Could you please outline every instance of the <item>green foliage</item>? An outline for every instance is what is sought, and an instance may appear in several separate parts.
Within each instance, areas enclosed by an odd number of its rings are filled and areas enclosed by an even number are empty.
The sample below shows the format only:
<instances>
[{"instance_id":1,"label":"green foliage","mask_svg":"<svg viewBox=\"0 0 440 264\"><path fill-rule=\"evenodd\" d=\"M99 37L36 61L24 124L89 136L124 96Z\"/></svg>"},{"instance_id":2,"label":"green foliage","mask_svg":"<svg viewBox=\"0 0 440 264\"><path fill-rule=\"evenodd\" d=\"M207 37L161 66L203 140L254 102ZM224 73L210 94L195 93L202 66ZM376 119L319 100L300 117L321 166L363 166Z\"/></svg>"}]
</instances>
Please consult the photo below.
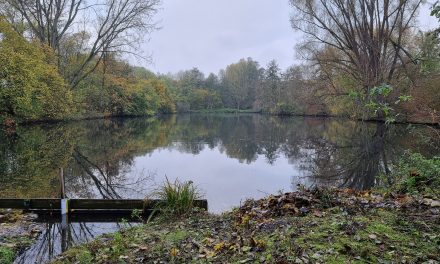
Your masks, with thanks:
<instances>
[{"instance_id":1,"label":"green foliage","mask_svg":"<svg viewBox=\"0 0 440 264\"><path fill-rule=\"evenodd\" d=\"M115 57L109 56L94 69L86 69L92 71L73 91L67 86L56 65L61 63L64 75L69 76L70 69L74 72L77 66L74 59L69 59L69 66L62 58L78 56L82 58L81 51L75 48L78 41L74 36L70 39L72 47L64 52L60 62L50 48L33 41L29 42L14 31L7 22L0 20L0 31L1 35L0 44L0 118L15 118L21 120L49 120L76 117L132 115L154 115L160 113L175 113L175 103L166 84L155 76L152 72L140 67L133 67Z\"/></svg>"},{"instance_id":2,"label":"green foliage","mask_svg":"<svg viewBox=\"0 0 440 264\"><path fill-rule=\"evenodd\" d=\"M90 251L86 250L81 250L77 256L78 262L81 264L90 264L94 263L94 260L93 256Z\"/></svg>"},{"instance_id":3,"label":"green foliage","mask_svg":"<svg viewBox=\"0 0 440 264\"><path fill-rule=\"evenodd\" d=\"M420 53L418 61L420 65L420 69L421 73L425 75L438 73L440 70L440 43L438 34L435 32L428 32L421 35Z\"/></svg>"},{"instance_id":4,"label":"green foliage","mask_svg":"<svg viewBox=\"0 0 440 264\"><path fill-rule=\"evenodd\" d=\"M0 247L0 264L12 264L14 260L14 253L11 249L4 247Z\"/></svg>"},{"instance_id":5,"label":"green foliage","mask_svg":"<svg viewBox=\"0 0 440 264\"><path fill-rule=\"evenodd\" d=\"M75 91L75 96L76 100L81 106L82 111L79 115L86 116L93 115L97 113L105 116L122 116L126 115L141 116L148 116L155 115L159 113L175 113L175 104L173 99L165 82L159 79L152 73L143 68L133 67L121 61L112 58L108 58L105 64L100 65L94 73L90 75L79 85Z\"/></svg>"},{"instance_id":6,"label":"green foliage","mask_svg":"<svg viewBox=\"0 0 440 264\"><path fill-rule=\"evenodd\" d=\"M154 194L160 199L164 201L158 205L158 209L167 215L177 216L181 216L189 213L193 210L194 206L194 201L201 198L200 193L191 181L187 182L182 182L177 179L172 183L167 177L166 180L159 188Z\"/></svg>"},{"instance_id":7,"label":"green foliage","mask_svg":"<svg viewBox=\"0 0 440 264\"><path fill-rule=\"evenodd\" d=\"M377 116L385 118L386 123L392 123L396 121L396 119L399 115L391 105L388 101L390 96L393 91L393 87L387 84L383 84L383 85L372 88L369 93L368 96L369 99L367 103L365 103L365 107ZM400 95L397 101L395 101L395 105L396 105L402 102L406 102L411 100L411 96L405 95Z\"/></svg>"},{"instance_id":8,"label":"green foliage","mask_svg":"<svg viewBox=\"0 0 440 264\"><path fill-rule=\"evenodd\" d=\"M126 245L126 241L125 243L123 236L122 237L121 233L114 233L113 237L113 241L114 243L111 249L112 258L115 260L117 260L120 255L124 252Z\"/></svg>"},{"instance_id":9,"label":"green foliage","mask_svg":"<svg viewBox=\"0 0 440 264\"><path fill-rule=\"evenodd\" d=\"M239 62L228 65L225 70L223 76L222 80L222 84L226 93L229 98L230 103L224 106L230 107L234 107L238 109L251 109L256 98L256 88L258 85L259 79L261 74L259 70L259 64L251 58L246 59L241 59Z\"/></svg>"},{"instance_id":10,"label":"green foliage","mask_svg":"<svg viewBox=\"0 0 440 264\"><path fill-rule=\"evenodd\" d=\"M192 110L210 109L219 108L222 106L221 98L217 91L211 91L207 89L200 88L196 88L191 91L189 100L191 107Z\"/></svg>"},{"instance_id":11,"label":"green foliage","mask_svg":"<svg viewBox=\"0 0 440 264\"><path fill-rule=\"evenodd\" d=\"M160 79L164 81L171 92L177 106L177 111L182 112L187 112L193 110L216 109L222 107L223 103L220 91L221 91L219 81L216 75L211 73L206 79L203 73L196 68L190 70L179 72L174 78L169 76L161 76Z\"/></svg>"},{"instance_id":12,"label":"green foliage","mask_svg":"<svg viewBox=\"0 0 440 264\"><path fill-rule=\"evenodd\" d=\"M37 43L28 41L14 31L8 23L0 18L0 32L2 36L0 43L0 112L2 116L17 118L25 120L48 119L60 119L66 117L72 109L72 96L63 79L58 73L57 69L52 63L53 55L49 49L44 47Z\"/></svg>"},{"instance_id":13,"label":"green foliage","mask_svg":"<svg viewBox=\"0 0 440 264\"><path fill-rule=\"evenodd\" d=\"M440 157L436 157L429 159L418 153L406 153L395 167L392 173L392 177L395 182L395 187L398 191L406 193L412 193L433 194L440 195Z\"/></svg>"},{"instance_id":14,"label":"green foliage","mask_svg":"<svg viewBox=\"0 0 440 264\"><path fill-rule=\"evenodd\" d=\"M277 114L278 115L289 115L302 114L302 109L294 103L289 104L287 103L277 103L276 107L272 112Z\"/></svg>"}]
</instances>

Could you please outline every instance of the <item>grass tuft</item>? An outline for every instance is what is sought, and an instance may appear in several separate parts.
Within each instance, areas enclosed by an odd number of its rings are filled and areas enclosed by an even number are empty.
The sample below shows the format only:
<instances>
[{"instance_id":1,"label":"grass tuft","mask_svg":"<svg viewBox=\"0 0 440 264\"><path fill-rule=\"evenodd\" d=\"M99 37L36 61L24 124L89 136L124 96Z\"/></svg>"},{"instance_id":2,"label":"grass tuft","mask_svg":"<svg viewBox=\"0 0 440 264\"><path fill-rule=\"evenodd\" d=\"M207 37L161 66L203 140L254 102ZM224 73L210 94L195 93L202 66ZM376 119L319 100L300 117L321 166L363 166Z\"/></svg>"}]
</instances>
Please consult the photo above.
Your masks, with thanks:
<instances>
[{"instance_id":1,"label":"grass tuft","mask_svg":"<svg viewBox=\"0 0 440 264\"><path fill-rule=\"evenodd\" d=\"M4 247L0 247L0 263L3 264L8 264L13 263L14 257L14 253L11 249Z\"/></svg>"},{"instance_id":2,"label":"grass tuft","mask_svg":"<svg viewBox=\"0 0 440 264\"><path fill-rule=\"evenodd\" d=\"M202 197L196 186L195 187L192 181L182 182L177 179L171 183L167 177L165 181L154 193L157 198L161 200L162 202L158 204L158 210L165 214L175 216L183 216L193 211L194 205L194 201L200 199Z\"/></svg>"}]
</instances>

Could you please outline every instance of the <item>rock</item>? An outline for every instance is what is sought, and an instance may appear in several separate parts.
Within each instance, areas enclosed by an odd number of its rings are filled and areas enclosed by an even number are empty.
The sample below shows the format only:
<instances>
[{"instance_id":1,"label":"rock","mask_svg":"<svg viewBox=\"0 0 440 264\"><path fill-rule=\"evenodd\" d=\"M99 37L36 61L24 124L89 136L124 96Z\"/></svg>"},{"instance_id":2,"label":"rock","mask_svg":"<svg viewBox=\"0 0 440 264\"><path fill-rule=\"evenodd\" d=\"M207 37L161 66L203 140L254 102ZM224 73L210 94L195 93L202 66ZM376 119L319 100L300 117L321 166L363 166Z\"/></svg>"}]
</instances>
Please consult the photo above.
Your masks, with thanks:
<instances>
[{"instance_id":1,"label":"rock","mask_svg":"<svg viewBox=\"0 0 440 264\"><path fill-rule=\"evenodd\" d=\"M425 205L433 207L440 207L440 201L427 198L424 198L422 202Z\"/></svg>"}]
</instances>

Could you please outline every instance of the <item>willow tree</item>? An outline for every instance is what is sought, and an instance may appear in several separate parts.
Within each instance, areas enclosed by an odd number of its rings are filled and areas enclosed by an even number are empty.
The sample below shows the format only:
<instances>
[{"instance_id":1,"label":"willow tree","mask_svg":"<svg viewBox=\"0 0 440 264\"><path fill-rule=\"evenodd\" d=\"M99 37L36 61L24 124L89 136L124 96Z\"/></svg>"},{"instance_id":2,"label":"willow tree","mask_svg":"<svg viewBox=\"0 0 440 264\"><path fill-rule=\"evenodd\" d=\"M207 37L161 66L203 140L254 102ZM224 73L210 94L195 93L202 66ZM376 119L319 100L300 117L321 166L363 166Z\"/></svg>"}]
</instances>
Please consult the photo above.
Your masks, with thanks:
<instances>
[{"instance_id":1,"label":"willow tree","mask_svg":"<svg viewBox=\"0 0 440 264\"><path fill-rule=\"evenodd\" d=\"M336 71L350 78L355 85L356 92L360 93L363 102L373 99L383 103L386 99L383 95L370 92L377 87L386 84L393 84L405 71L407 65L413 61L409 51L410 41L409 37L417 15L418 10L422 4L422 0L401 0L397 1L387 0L289 0L294 10L291 20L292 27L304 33L306 37L306 43L302 46L308 58L314 60L327 77L332 77ZM378 113L380 117L384 113Z\"/></svg>"},{"instance_id":2,"label":"willow tree","mask_svg":"<svg viewBox=\"0 0 440 264\"><path fill-rule=\"evenodd\" d=\"M97 67L107 54L122 53L135 53L135 45L155 27L153 17L161 0L98 0L89 2L84 0L0 0L1 7L0 14L6 17L13 23L21 20L26 26L28 35L36 38L42 43L52 48L60 56L59 65L60 69L73 88ZM76 53L69 57L62 57L71 42L75 42Z\"/></svg>"}]
</instances>

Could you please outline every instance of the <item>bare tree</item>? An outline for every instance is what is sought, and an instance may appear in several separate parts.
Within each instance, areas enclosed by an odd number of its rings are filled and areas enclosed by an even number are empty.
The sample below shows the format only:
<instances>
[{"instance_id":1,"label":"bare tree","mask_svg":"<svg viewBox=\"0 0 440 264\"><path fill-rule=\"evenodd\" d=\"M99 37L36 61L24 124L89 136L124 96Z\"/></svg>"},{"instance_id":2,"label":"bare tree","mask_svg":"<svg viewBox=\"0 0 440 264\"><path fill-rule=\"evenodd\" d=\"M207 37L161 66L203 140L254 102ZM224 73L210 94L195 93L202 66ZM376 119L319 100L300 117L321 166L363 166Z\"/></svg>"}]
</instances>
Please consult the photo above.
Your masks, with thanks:
<instances>
[{"instance_id":1,"label":"bare tree","mask_svg":"<svg viewBox=\"0 0 440 264\"><path fill-rule=\"evenodd\" d=\"M315 59L320 67L331 65L328 69L330 71L337 70L351 77L359 85L358 89L368 96L370 90L374 87L385 83L390 84L395 80L399 69L405 69L406 65L412 62L411 56L407 49L409 42L408 38L422 0L401 0L397 1L387 0L289 0L295 12L291 18L292 27L303 32L307 38L305 49L310 58ZM316 56L324 50L328 50L326 56Z\"/></svg>"},{"instance_id":2,"label":"bare tree","mask_svg":"<svg viewBox=\"0 0 440 264\"><path fill-rule=\"evenodd\" d=\"M19 13L28 26L33 36L49 46L60 56L63 40L72 35L78 36L78 32L88 32L81 35L87 36L85 54L81 54L80 58L73 70L65 71L69 82L73 88L97 67L106 54L117 52L133 53L134 44L138 43L146 35L156 28L153 18L157 11L160 0L96 0L89 4L84 0L2 0Z\"/></svg>"}]
</instances>

